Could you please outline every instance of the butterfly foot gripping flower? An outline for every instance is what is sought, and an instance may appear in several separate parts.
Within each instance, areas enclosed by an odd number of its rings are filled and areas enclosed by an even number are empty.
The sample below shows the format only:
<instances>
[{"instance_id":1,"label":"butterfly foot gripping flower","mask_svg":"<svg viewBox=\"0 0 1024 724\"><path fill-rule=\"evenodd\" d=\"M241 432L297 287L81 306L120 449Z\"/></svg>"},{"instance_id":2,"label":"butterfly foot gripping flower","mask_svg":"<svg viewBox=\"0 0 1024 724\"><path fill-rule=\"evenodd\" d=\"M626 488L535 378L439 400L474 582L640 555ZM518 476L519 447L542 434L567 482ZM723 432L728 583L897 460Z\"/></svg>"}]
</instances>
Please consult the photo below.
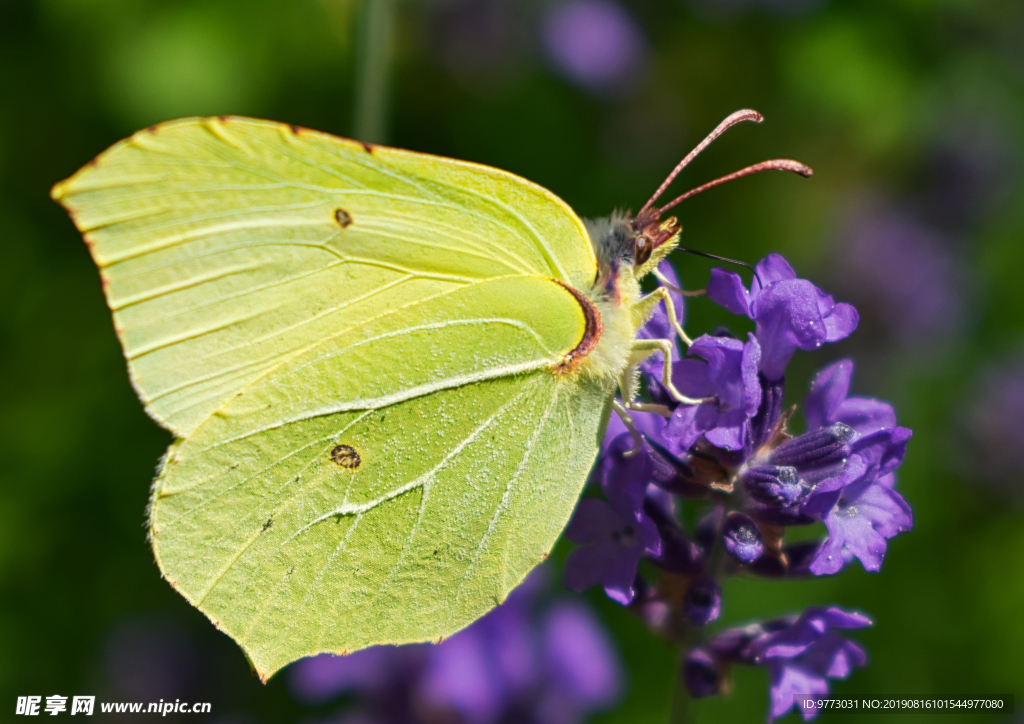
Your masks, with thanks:
<instances>
[{"instance_id":1,"label":"butterfly foot gripping flower","mask_svg":"<svg viewBox=\"0 0 1024 724\"><path fill-rule=\"evenodd\" d=\"M816 374L803 406L807 427L800 434L789 428L794 409L785 407L785 368L797 350L811 351L850 335L857 325L856 309L834 300L807 280L800 279L783 257L773 254L757 264L749 290L735 273L714 269L706 292L712 301L755 322L755 332L740 340L724 332L698 337L670 367L673 386L692 401L675 399L666 390L655 361L640 365L649 406L633 406L661 413L633 413L633 431L611 420L599 463L602 496L609 500L632 501L628 510L652 524L658 540L645 537L644 547L631 549L629 590L636 596L625 600L606 588L608 595L634 609L656 632L686 645L679 682L694 699L728 692L731 667L738 665L766 667L771 682L769 719L781 717L796 705L806 720L817 714L801 700L827 696L829 679L844 678L867 660L863 649L838 632L871 624L864 615L835 608L809 608L802 614L707 634L726 607L719 582L728 575L753 575L773 578L833 574L855 558L869 571L880 570L889 539L913 526L910 508L895 488L895 470L902 462L911 431L897 424L894 408L881 401L848 395L854 363L841 359ZM570 588L585 589L583 551L576 548L566 560L565 579ZM824 538L787 541L790 529L818 525ZM576 515L586 520L597 505L614 505L589 496L582 501ZM682 511L688 505L704 509L685 517L696 522L690 532L684 529ZM677 288L672 270L663 266L658 279ZM657 315L647 325L660 331L668 322Z\"/></svg>"}]
</instances>

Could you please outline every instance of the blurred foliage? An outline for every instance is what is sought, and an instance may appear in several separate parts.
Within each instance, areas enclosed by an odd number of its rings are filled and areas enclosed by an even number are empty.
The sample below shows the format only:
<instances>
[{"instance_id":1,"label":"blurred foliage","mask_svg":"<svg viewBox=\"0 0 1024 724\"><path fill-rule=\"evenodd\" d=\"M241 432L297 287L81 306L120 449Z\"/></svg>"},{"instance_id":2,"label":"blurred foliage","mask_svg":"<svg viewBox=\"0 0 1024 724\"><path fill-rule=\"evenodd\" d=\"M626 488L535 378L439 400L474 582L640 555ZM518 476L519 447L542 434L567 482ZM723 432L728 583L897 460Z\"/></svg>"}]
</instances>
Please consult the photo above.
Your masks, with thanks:
<instances>
[{"instance_id":1,"label":"blurred foliage","mask_svg":"<svg viewBox=\"0 0 1024 724\"><path fill-rule=\"evenodd\" d=\"M1024 5L1015 0L628 0L648 42L644 65L628 84L605 92L575 86L545 59L537 30L546 5L538 0L407 0L399 5L389 138L393 145L493 164L544 184L586 216L640 205L682 154L730 111L756 107L768 121L731 130L683 174L690 186L765 157L796 157L817 169L812 181L779 174L743 180L688 201L680 210L686 245L752 261L773 250L790 257L798 271L866 310L861 331L825 355L855 355L861 364L854 391L889 398L915 433L899 486L915 510L916 529L892 541L882 574L866 574L855 565L836 577L794 583L733 579L726 588L724 625L832 602L871 613L877 626L857 636L871 654L869 666L833 688L840 698L1024 696L1024 483L1016 480L1008 497L983 484L970 449L956 443L974 379L988 366L1018 354L1024 342L1024 187L1018 182L1024 139ZM92 262L72 226L47 190L107 146L146 124L190 114L250 114L345 134L352 116L354 1L325 0L0 0L0 221L7 255L0 269L0 357L5 379L0 434L0 700L12 707L16 694L92 694L114 701L151 696L212 701L216 720L282 722L327 714L303 709L290 698L282 676L263 686L250 676L242 654L157 576L142 529L151 471L170 437L145 417L131 390ZM939 292L958 296L963 318L909 343L891 330L902 311L866 281L846 285L850 228L879 205L927 231L936 251L953 260L959 284ZM592 595L619 643L631 677L629 695L602 722L665 722L676 655L623 609ZM767 695L763 671L739 671L731 695L702 705L701 721L759 721L766 715ZM707 301L696 299L688 311L691 332L725 321ZM675 261L689 287L702 286L709 265L680 255ZM789 393L798 401L821 355L803 355ZM991 715L945 714L914 721L990 721ZM119 649L128 630L145 629L141 651ZM159 643L169 639L189 651L168 659ZM175 678L166 671L185 660L198 674ZM143 689L124 669L152 675ZM867 714L864 721L897 721L902 717Z\"/></svg>"}]
</instances>

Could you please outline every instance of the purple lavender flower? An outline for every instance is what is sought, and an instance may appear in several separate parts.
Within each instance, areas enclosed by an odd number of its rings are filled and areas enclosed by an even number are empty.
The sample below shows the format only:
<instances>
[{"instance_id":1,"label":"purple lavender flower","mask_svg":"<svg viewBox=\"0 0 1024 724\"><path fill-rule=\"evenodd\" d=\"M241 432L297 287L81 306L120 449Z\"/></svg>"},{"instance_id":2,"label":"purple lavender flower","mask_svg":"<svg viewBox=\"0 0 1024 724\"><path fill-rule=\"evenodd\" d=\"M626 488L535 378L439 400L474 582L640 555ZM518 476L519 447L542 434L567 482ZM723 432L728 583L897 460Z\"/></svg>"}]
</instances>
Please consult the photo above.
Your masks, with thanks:
<instances>
[{"instance_id":1,"label":"purple lavender flower","mask_svg":"<svg viewBox=\"0 0 1024 724\"><path fill-rule=\"evenodd\" d=\"M692 695L698 698L719 693L723 684L722 678L732 664L766 666L771 680L769 721L784 715L794 706L800 707L803 718L807 721L817 715L816 709L802 707L801 701L806 698L822 698L828 695L828 679L845 679L855 666L863 666L867 657L860 647L838 634L836 630L855 629L871 625L871 620L862 614L847 612L835 607L807 609L801 616L775 620L727 630L716 635L705 645L691 650L684 662L683 677Z\"/></svg>"},{"instance_id":2,"label":"purple lavender flower","mask_svg":"<svg viewBox=\"0 0 1024 724\"><path fill-rule=\"evenodd\" d=\"M683 680L688 690L694 698L702 698L720 693L722 684L722 679L718 663L715 659L706 649L697 648L690 651L684 661L683 668Z\"/></svg>"},{"instance_id":3,"label":"purple lavender flower","mask_svg":"<svg viewBox=\"0 0 1024 724\"><path fill-rule=\"evenodd\" d=\"M722 601L720 588L714 578L707 576L701 576L692 582L687 590L682 603L682 612L692 624L699 626L704 626L717 620L721 613Z\"/></svg>"},{"instance_id":4,"label":"purple lavender flower","mask_svg":"<svg viewBox=\"0 0 1024 724\"><path fill-rule=\"evenodd\" d=\"M846 561L846 554L857 557L867 571L879 571L887 545L886 540L912 528L912 514L909 506L901 496L892 489L892 474L880 478L866 477L834 493L815 496L806 506L810 514L820 516L828 528L829 536L810 564L810 571L816 575L824 575L838 572Z\"/></svg>"},{"instance_id":5,"label":"purple lavender flower","mask_svg":"<svg viewBox=\"0 0 1024 724\"><path fill-rule=\"evenodd\" d=\"M759 370L771 381L782 379L786 366L796 349L814 350L826 343L843 339L853 332L858 322L857 312L851 305L836 302L806 279L798 279L791 266L780 255L772 254L759 262L749 292L737 273L713 268L707 289L709 298L735 314L747 316L756 322L756 336L762 350Z\"/></svg>"},{"instance_id":6,"label":"purple lavender flower","mask_svg":"<svg viewBox=\"0 0 1024 724\"><path fill-rule=\"evenodd\" d=\"M665 439L671 443L670 450L676 453L687 450L703 434L711 444L730 450L741 450L749 439L750 419L757 413L761 400L761 387L756 372L762 353L757 339L751 334L747 343L727 337L713 337L705 335L696 339L690 347L689 354L699 355L704 360L686 359L676 362L673 369L673 384L685 395L696 398L712 398L712 401L694 405L678 405L663 434Z\"/></svg>"},{"instance_id":7,"label":"purple lavender flower","mask_svg":"<svg viewBox=\"0 0 1024 724\"><path fill-rule=\"evenodd\" d=\"M828 693L827 679L842 679L848 677L854 666L864 666L867 654L860 647L836 633L833 629L854 629L872 625L871 620L861 614L846 612L834 607L826 608L809 608L789 626L757 638L750 645L750 653L756 663L768 666L771 683L770 695L771 705L769 721L784 715L794 706L800 707L804 721L816 717L817 709L803 708L802 700L826 697Z\"/></svg>"},{"instance_id":8,"label":"purple lavender flower","mask_svg":"<svg viewBox=\"0 0 1024 724\"><path fill-rule=\"evenodd\" d=\"M870 398L848 397L853 371L853 361L841 360L819 371L814 379L804 405L804 411L809 430L815 430L836 422L840 422L847 425L860 435L866 435L877 431L896 427L896 415L890 404Z\"/></svg>"},{"instance_id":9,"label":"purple lavender flower","mask_svg":"<svg viewBox=\"0 0 1024 724\"><path fill-rule=\"evenodd\" d=\"M868 571L879 571L887 545L885 540L913 527L910 506L893 488L894 480L893 472L903 460L911 431L896 425L895 411L888 404L867 398L847 397L853 368L849 360L842 360L819 372L812 384L805 408L809 426L813 428L829 424L845 424L855 432L849 455L842 473L819 483L813 495L803 506L803 512L824 521L830 536L809 565L810 571L817 575L831 574L840 570L849 556L858 558Z\"/></svg>"},{"instance_id":10,"label":"purple lavender flower","mask_svg":"<svg viewBox=\"0 0 1024 724\"><path fill-rule=\"evenodd\" d=\"M567 78L585 88L595 91L606 91L624 88L636 79L645 61L646 45L643 34L637 22L623 6L611 0L572 0L552 5L543 19L542 36L544 48L554 67Z\"/></svg>"},{"instance_id":11,"label":"purple lavender flower","mask_svg":"<svg viewBox=\"0 0 1024 724\"><path fill-rule=\"evenodd\" d=\"M621 692L622 673L608 638L590 611L578 604L566 601L556 604L547 612L543 625L543 669L549 688L540 707L547 713L546 720L562 722L572 721L576 717L566 716L570 712L585 712L604 708L615 701Z\"/></svg>"},{"instance_id":12,"label":"purple lavender flower","mask_svg":"<svg viewBox=\"0 0 1024 724\"><path fill-rule=\"evenodd\" d=\"M718 618L722 609L721 577L738 567L769 578L833 573L855 557L869 570L878 570L889 539L912 525L910 509L893 487L911 432L897 425L893 407L878 400L849 396L852 363L841 360L818 373L806 401L807 432L795 435L787 429L793 409L786 410L784 370L796 349L810 350L848 336L858 324L857 312L796 275L782 257L772 255L761 261L749 291L735 274L714 269L708 291L714 301L755 321L757 330L745 342L728 336L700 336L671 368L674 385L699 404L681 404L669 398L660 383L661 358L641 364L649 398L663 414L634 413L637 440L617 418L610 421L595 475L607 500L589 498L582 501L567 535L586 545L571 552L565 570L567 583L578 589L601 582L612 599L629 604L655 631L677 637L681 626L705 626ZM827 696L829 678L843 678L866 659L863 651L834 630L869 625L865 617L830 608L723 632L687 654L681 676L695 698L725 691L730 667L738 664L766 666L771 677L771 719L789 712L797 699ZM828 539L785 542L786 527L824 521ZM645 338L672 337L668 316L660 308L640 333ZM676 510L681 500L705 501L704 510L684 517ZM636 571L641 556L660 570L657 584ZM818 712L810 708L800 710L806 720ZM684 520L692 520L692 540Z\"/></svg>"},{"instance_id":13,"label":"purple lavender flower","mask_svg":"<svg viewBox=\"0 0 1024 724\"><path fill-rule=\"evenodd\" d=\"M567 539L582 545L572 551L567 558L564 571L565 584L572 590L581 591L600 583L609 597L624 605L631 603L635 593L634 584L639 559L646 554L657 556L661 551L661 543L656 526L642 511L624 514L608 503L596 498L584 498L579 504L565 532Z\"/></svg>"}]
</instances>

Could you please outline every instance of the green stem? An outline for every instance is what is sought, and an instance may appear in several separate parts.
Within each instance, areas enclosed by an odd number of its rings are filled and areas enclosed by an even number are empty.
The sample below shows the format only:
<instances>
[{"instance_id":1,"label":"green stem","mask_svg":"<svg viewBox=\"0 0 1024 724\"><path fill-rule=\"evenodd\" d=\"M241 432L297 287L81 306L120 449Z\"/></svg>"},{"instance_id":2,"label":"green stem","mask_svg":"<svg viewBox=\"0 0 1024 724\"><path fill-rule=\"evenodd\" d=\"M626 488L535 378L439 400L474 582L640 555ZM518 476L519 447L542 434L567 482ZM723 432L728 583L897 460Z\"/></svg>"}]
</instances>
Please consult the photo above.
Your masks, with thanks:
<instances>
[{"instance_id":1,"label":"green stem","mask_svg":"<svg viewBox=\"0 0 1024 724\"><path fill-rule=\"evenodd\" d=\"M697 703L689 693L682 674L682 664L687 652L687 646L682 646L676 672L676 676L672 698L669 724L695 724L697 717Z\"/></svg>"},{"instance_id":2,"label":"green stem","mask_svg":"<svg viewBox=\"0 0 1024 724\"><path fill-rule=\"evenodd\" d=\"M677 668L670 714L670 724L695 724L698 712L698 703L690 694L683 675L683 665L687 654L691 648L701 643L704 638L704 631L683 619L681 612L677 610L676 615L675 637L680 652ZM708 557L705 570L716 580L720 581L723 577L726 561L724 547L720 542L720 529L716 534L713 547Z\"/></svg>"},{"instance_id":3,"label":"green stem","mask_svg":"<svg viewBox=\"0 0 1024 724\"><path fill-rule=\"evenodd\" d=\"M364 142L381 143L386 140L387 128L389 61L391 52L394 0L362 0L357 27L357 51L355 101L353 123L353 137Z\"/></svg>"}]
</instances>

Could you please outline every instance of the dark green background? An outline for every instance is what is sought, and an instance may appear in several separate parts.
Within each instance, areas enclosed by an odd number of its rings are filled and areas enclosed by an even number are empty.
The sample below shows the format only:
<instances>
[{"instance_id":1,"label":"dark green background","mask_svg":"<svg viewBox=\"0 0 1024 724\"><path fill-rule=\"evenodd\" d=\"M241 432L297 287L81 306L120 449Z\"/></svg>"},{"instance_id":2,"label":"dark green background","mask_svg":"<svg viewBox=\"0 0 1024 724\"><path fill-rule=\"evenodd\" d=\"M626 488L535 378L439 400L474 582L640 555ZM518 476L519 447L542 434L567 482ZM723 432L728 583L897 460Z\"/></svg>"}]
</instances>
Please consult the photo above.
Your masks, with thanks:
<instances>
[{"instance_id":1,"label":"dark green background","mask_svg":"<svg viewBox=\"0 0 1024 724\"><path fill-rule=\"evenodd\" d=\"M799 12L778 4L630 0L650 45L646 71L628 88L601 96L579 89L550 69L537 45L538 2L486 2L506 30L484 57L462 47L450 19L468 3L408 1L400 5L389 130L390 144L497 165L549 187L585 216L640 205L680 156L730 111L753 106L768 120L731 131L688 169L679 190L766 157L792 157L816 168L811 181L779 173L740 181L687 202L680 210L686 245L752 261L778 250L802 273L869 311L880 302L873 289L843 286L841 246L859 215L881 205L931 230L952 265L966 314L925 339L903 340L886 325L902 310L882 306L849 341L816 355L798 355L790 393L796 402L813 367L844 353L865 360L854 390L890 399L915 433L899 485L915 512L915 530L892 541L881 574L865 574L856 563L836 577L798 582L729 581L723 617L726 624L832 602L867 611L877 624L856 637L870 652L870 665L832 689L841 697L982 697L1015 694L1024 705L1024 485L1019 478L987 481L982 449L962 442L980 373L1017 353L1024 333L1024 188L1017 181L1024 136L1024 4L1014 0L903 0L801 3ZM48 189L113 142L153 122L191 114L250 114L342 134L351 133L354 4L343 0L0 0L0 366L0 720L12 719L16 695L87 694L122 700L103 663L113 635L135 625L164 631L153 646L180 637L198 668L188 696L212 702L216 720L286 723L326 715L292 702L282 676L263 687L249 674L243 655L159 578L144 538L144 510L154 465L170 437L147 419L130 388L94 267L70 220L48 197ZM675 655L622 609L591 595L616 637L631 679L621 706L598 721L665 722ZM766 677L760 671L739 671L732 695L702 706L700 721L761 721L767 709ZM691 303L691 334L726 319L704 299ZM690 286L702 285L709 266L701 259L675 258ZM967 164L988 159L980 174L941 172L950 154ZM947 714L912 721L991 721L994 717ZM870 713L864 721L903 720Z\"/></svg>"}]
</instances>

